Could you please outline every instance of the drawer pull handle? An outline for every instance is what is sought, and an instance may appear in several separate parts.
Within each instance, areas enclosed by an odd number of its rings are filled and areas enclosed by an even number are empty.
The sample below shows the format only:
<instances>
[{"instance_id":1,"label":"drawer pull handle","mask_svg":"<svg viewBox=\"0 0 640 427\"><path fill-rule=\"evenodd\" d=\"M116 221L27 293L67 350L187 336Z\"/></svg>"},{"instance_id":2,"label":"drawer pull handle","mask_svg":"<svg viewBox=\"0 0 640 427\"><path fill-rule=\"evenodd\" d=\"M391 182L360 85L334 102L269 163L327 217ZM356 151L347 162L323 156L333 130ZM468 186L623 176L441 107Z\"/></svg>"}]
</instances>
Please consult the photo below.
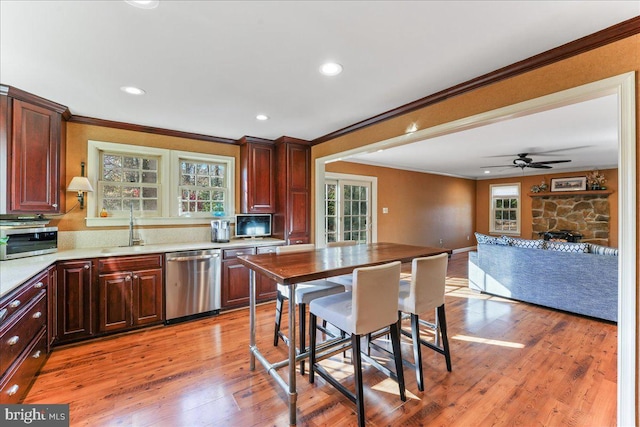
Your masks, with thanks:
<instances>
[{"instance_id":1,"label":"drawer pull handle","mask_svg":"<svg viewBox=\"0 0 640 427\"><path fill-rule=\"evenodd\" d=\"M34 313L32 317L35 319L37 319L41 317L42 315L42 314L39 310L38 312Z\"/></svg>"},{"instance_id":2,"label":"drawer pull handle","mask_svg":"<svg viewBox=\"0 0 640 427\"><path fill-rule=\"evenodd\" d=\"M10 396L11 396L15 395L18 391L19 390L19 386L16 384L15 384L7 390L7 394Z\"/></svg>"},{"instance_id":3,"label":"drawer pull handle","mask_svg":"<svg viewBox=\"0 0 640 427\"><path fill-rule=\"evenodd\" d=\"M19 336L13 336L7 340L8 345L12 346L18 343L19 341Z\"/></svg>"},{"instance_id":4,"label":"drawer pull handle","mask_svg":"<svg viewBox=\"0 0 640 427\"><path fill-rule=\"evenodd\" d=\"M89 265L85 265L82 267L86 270L88 270L90 268Z\"/></svg>"},{"instance_id":5,"label":"drawer pull handle","mask_svg":"<svg viewBox=\"0 0 640 427\"><path fill-rule=\"evenodd\" d=\"M33 355L32 357L35 359L36 359L40 358L41 354L41 350L37 350Z\"/></svg>"},{"instance_id":6,"label":"drawer pull handle","mask_svg":"<svg viewBox=\"0 0 640 427\"><path fill-rule=\"evenodd\" d=\"M39 289L43 287L44 286L43 282L37 282L34 286L34 288Z\"/></svg>"},{"instance_id":7,"label":"drawer pull handle","mask_svg":"<svg viewBox=\"0 0 640 427\"><path fill-rule=\"evenodd\" d=\"M15 308L21 305L21 301L17 299L13 301L9 304L10 309L11 308Z\"/></svg>"},{"instance_id":8,"label":"drawer pull handle","mask_svg":"<svg viewBox=\"0 0 640 427\"><path fill-rule=\"evenodd\" d=\"M136 279L137 281L138 277L137 275L133 275L133 279Z\"/></svg>"}]
</instances>

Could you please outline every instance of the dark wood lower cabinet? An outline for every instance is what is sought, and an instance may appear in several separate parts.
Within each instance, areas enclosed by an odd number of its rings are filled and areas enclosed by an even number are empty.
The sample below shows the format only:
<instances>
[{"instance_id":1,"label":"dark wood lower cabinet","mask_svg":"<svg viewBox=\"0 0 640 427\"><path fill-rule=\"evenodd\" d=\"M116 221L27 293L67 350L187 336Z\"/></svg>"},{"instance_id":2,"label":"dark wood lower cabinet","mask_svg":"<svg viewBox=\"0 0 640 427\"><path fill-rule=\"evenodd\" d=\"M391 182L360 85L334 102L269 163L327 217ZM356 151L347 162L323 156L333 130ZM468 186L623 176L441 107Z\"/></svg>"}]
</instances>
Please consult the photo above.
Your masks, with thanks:
<instances>
[{"instance_id":1,"label":"dark wood lower cabinet","mask_svg":"<svg viewBox=\"0 0 640 427\"><path fill-rule=\"evenodd\" d=\"M58 263L57 268L56 300L57 316L57 326L56 343L63 343L92 337L95 331L95 320L93 298L92 273L93 269L91 260L84 260L80 261L70 261Z\"/></svg>"},{"instance_id":2,"label":"dark wood lower cabinet","mask_svg":"<svg viewBox=\"0 0 640 427\"><path fill-rule=\"evenodd\" d=\"M164 320L163 311L163 282L162 255L110 258L100 261L100 273L98 279L98 311L99 315L98 328L99 332L110 332L133 328L161 322Z\"/></svg>"},{"instance_id":3,"label":"dark wood lower cabinet","mask_svg":"<svg viewBox=\"0 0 640 427\"><path fill-rule=\"evenodd\" d=\"M223 249L222 266L221 305L223 309L242 307L249 305L249 288L250 270L238 262L237 257L241 255L260 254L264 253L275 252L275 246L266 246L262 247L252 247L229 249ZM277 293L275 281L258 274L256 277L256 300L259 302L270 300L275 298Z\"/></svg>"}]
</instances>

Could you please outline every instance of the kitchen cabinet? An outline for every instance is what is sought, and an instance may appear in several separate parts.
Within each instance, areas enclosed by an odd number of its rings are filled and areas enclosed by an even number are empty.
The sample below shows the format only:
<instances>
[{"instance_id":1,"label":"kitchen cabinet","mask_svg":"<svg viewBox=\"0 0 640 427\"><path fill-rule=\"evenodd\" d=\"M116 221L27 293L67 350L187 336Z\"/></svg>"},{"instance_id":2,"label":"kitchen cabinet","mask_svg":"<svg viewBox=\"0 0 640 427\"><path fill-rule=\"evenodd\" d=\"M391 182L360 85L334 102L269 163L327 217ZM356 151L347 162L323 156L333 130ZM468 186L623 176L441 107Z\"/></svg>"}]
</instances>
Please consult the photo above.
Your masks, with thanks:
<instances>
[{"instance_id":1,"label":"kitchen cabinet","mask_svg":"<svg viewBox=\"0 0 640 427\"><path fill-rule=\"evenodd\" d=\"M30 385L46 358L47 352L47 314L48 272L44 271L26 282L0 300L0 404L19 403L24 397Z\"/></svg>"},{"instance_id":2,"label":"kitchen cabinet","mask_svg":"<svg viewBox=\"0 0 640 427\"><path fill-rule=\"evenodd\" d=\"M69 112L65 107L11 87L0 86L0 149L7 152L7 164L1 168L6 175L7 213L31 212L36 213L57 213L65 211L65 167L66 123L63 119L63 114Z\"/></svg>"},{"instance_id":3,"label":"kitchen cabinet","mask_svg":"<svg viewBox=\"0 0 640 427\"><path fill-rule=\"evenodd\" d=\"M48 314L47 318L48 323L47 328L47 348L49 351L54 342L57 338L57 270L58 272L56 265L53 265L48 268L47 272L49 284L48 291Z\"/></svg>"},{"instance_id":4,"label":"kitchen cabinet","mask_svg":"<svg viewBox=\"0 0 640 427\"><path fill-rule=\"evenodd\" d=\"M130 329L148 325L161 323L164 319L163 312L163 255L156 255L106 258L99 260L98 292L98 332L103 333Z\"/></svg>"},{"instance_id":5,"label":"kitchen cabinet","mask_svg":"<svg viewBox=\"0 0 640 427\"><path fill-rule=\"evenodd\" d=\"M93 269L92 260L76 260L57 263L57 281L55 293L56 297L56 321L57 325L56 344L69 342L92 337L95 332L95 313L93 301L92 277Z\"/></svg>"},{"instance_id":6,"label":"kitchen cabinet","mask_svg":"<svg viewBox=\"0 0 640 427\"><path fill-rule=\"evenodd\" d=\"M238 262L237 257L243 255L252 255L256 253L255 247L248 247L244 248L223 249L221 280L221 309L241 307L249 304L249 274L250 270Z\"/></svg>"},{"instance_id":7,"label":"kitchen cabinet","mask_svg":"<svg viewBox=\"0 0 640 427\"><path fill-rule=\"evenodd\" d=\"M272 141L243 137L240 142L241 175L242 189L241 211L244 213L274 213L276 208L275 181L275 175L274 171L275 163L275 147Z\"/></svg>"},{"instance_id":8,"label":"kitchen cabinet","mask_svg":"<svg viewBox=\"0 0 640 427\"><path fill-rule=\"evenodd\" d=\"M275 252L276 245L271 246L257 246L228 249L223 249L222 253L221 308L224 309L241 307L249 305L249 288L250 270L238 262L237 257L243 255L249 255ZM276 282L262 275L256 274L256 301L261 302L276 298L277 293Z\"/></svg>"},{"instance_id":9,"label":"kitchen cabinet","mask_svg":"<svg viewBox=\"0 0 640 427\"><path fill-rule=\"evenodd\" d=\"M284 240L289 244L302 244L311 242L310 195L310 147L307 141L300 140L288 137L283 137L276 140L276 169L277 173L276 210L273 222L273 236Z\"/></svg>"}]
</instances>

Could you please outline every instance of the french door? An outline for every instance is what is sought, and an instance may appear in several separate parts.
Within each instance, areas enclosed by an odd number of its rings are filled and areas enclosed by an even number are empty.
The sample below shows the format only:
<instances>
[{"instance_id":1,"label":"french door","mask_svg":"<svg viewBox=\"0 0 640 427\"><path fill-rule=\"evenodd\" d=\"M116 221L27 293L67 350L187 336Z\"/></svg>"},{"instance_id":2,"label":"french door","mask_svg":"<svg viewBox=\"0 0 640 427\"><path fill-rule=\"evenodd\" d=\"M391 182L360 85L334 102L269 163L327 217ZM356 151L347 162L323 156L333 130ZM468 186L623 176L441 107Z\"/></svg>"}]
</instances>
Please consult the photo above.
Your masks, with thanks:
<instances>
[{"instance_id":1,"label":"french door","mask_svg":"<svg viewBox=\"0 0 640 427\"><path fill-rule=\"evenodd\" d=\"M334 179L326 178L325 183L325 242L330 242L346 240L353 240L359 243L371 243L372 221L371 214L372 187L371 182L365 181Z\"/></svg>"}]
</instances>

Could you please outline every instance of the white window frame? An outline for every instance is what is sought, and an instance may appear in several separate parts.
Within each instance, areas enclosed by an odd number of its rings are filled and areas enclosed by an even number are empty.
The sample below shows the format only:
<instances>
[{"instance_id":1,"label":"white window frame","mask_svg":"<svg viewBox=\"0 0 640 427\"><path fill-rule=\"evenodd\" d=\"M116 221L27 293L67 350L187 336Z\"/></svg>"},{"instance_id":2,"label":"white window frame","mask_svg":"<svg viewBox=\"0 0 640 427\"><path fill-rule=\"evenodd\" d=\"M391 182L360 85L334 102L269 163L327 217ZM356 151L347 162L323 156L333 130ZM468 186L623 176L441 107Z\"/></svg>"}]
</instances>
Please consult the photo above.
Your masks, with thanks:
<instances>
[{"instance_id":1,"label":"white window frame","mask_svg":"<svg viewBox=\"0 0 640 427\"><path fill-rule=\"evenodd\" d=\"M100 141L89 140L87 148L87 177L96 189L100 171L100 151L115 152L126 154L157 156L161 159L158 167L159 183L161 190L159 201L161 208L158 217L136 217L136 225L160 225L205 224L210 222L214 217L210 216L179 216L178 192L179 176L179 163L180 159L221 163L225 164L228 195L224 218L233 220L235 213L235 161L234 157L133 145ZM120 216L103 218L99 216L97 206L97 196L93 193L86 193L86 226L91 227L119 226L128 225L129 221L128 216Z\"/></svg>"},{"instance_id":2,"label":"white window frame","mask_svg":"<svg viewBox=\"0 0 640 427\"><path fill-rule=\"evenodd\" d=\"M364 182L369 183L371 188L371 192L369 204L370 213L369 224L368 224L371 243L377 243L377 177L329 172L324 174L322 182L322 194L324 194L326 180L337 181L338 183L347 181L356 184ZM322 208L316 211L316 246L321 247L326 246L325 219L324 206L326 197L322 196L322 202L318 205Z\"/></svg>"},{"instance_id":3,"label":"white window frame","mask_svg":"<svg viewBox=\"0 0 640 427\"><path fill-rule=\"evenodd\" d=\"M489 201L490 205L489 220L489 232L494 234L515 235L521 235L521 209L522 199L521 184L517 182L515 183L491 184L489 190ZM516 230L495 230L495 206L494 199L501 198L515 198L512 196L494 196L494 188L498 188L501 187L517 187L518 194L517 197L516 220L517 228Z\"/></svg>"}]
</instances>

